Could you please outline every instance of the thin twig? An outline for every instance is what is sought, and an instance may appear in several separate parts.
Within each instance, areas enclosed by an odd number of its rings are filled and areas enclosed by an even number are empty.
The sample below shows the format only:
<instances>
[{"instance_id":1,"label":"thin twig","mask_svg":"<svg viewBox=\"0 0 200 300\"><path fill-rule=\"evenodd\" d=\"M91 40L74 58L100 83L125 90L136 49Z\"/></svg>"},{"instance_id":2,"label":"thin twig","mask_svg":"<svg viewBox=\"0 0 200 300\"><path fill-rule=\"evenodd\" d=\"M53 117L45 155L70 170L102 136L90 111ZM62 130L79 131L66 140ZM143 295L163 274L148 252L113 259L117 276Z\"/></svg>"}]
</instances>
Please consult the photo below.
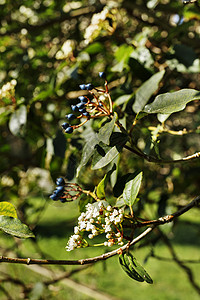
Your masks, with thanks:
<instances>
[{"instance_id":1,"label":"thin twig","mask_svg":"<svg viewBox=\"0 0 200 300\"><path fill-rule=\"evenodd\" d=\"M138 149L138 151L126 145L123 147L130 151L143 158L149 162L151 162L161 164L168 164L181 163L186 161L190 161L196 159L200 157L200 152L197 152L193 154L186 157L180 158L182 159L172 160L165 160L161 159L151 156L144 154L146 153L141 152L140 153Z\"/></svg>"}]
</instances>

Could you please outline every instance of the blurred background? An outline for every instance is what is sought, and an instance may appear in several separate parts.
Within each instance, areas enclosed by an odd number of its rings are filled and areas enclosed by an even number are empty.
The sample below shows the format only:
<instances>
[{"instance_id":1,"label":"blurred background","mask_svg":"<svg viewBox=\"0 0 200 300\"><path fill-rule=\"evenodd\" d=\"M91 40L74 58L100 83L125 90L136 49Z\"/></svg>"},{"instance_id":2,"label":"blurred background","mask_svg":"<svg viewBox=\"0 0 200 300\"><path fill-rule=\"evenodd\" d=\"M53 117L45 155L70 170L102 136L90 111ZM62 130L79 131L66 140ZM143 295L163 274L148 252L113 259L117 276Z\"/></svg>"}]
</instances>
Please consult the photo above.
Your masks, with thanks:
<instances>
[{"instance_id":1,"label":"blurred background","mask_svg":"<svg viewBox=\"0 0 200 300\"><path fill-rule=\"evenodd\" d=\"M9 201L16 207L19 219L30 227L36 235L36 239L19 239L0 232L0 254L5 256L56 259L77 259L91 257L105 252L105 248L87 248L66 253L65 247L75 225L79 211L77 203L57 204L50 200L49 196L55 187L55 179L62 175L70 182L78 182L82 187L92 190L104 176L106 169L92 171L89 164L84 168L76 179L76 169L80 161L82 150L86 136L81 128L71 135L63 134L61 126L67 113L71 112L70 105L77 103L77 97L83 94L79 89L79 84L91 82L96 86L102 86L102 80L97 76L100 71L106 72L113 102L120 119L125 121L128 127L135 116L132 106L134 102L135 93L142 84L154 74L165 69L165 74L156 94L175 91L185 88L200 90L200 6L199 1L185 5L180 1L159 0L111 1L98 0L82 1L29 0L23 1L0 0L0 124L1 128L0 143L0 201ZM156 233L133 249L135 255L148 271L154 281L153 285L133 281L122 271L116 257L80 270L71 266L40 267L5 264L0 264L0 299L114 299L172 299L199 299L200 291L199 279L200 269L200 226L199 210L194 208L174 223L166 225L161 229L164 233ZM200 180L200 161L196 160L184 164L164 165L153 165L124 150L121 156L118 172L118 178L141 169L144 173L140 204L137 208L138 214L145 212L146 217L151 219L174 212L199 194ZM188 104L185 110L174 114L167 119L166 124L173 134L164 131L159 135L159 123L155 115L140 121L135 130L135 140L142 151L157 153L164 159L177 159L197 152L200 148L200 113L198 100ZM97 130L101 124L95 121L84 129L88 131L90 126ZM107 193L112 197L112 188L108 187ZM66 279L55 281L57 275ZM161 237L168 236L168 243Z\"/></svg>"}]
</instances>

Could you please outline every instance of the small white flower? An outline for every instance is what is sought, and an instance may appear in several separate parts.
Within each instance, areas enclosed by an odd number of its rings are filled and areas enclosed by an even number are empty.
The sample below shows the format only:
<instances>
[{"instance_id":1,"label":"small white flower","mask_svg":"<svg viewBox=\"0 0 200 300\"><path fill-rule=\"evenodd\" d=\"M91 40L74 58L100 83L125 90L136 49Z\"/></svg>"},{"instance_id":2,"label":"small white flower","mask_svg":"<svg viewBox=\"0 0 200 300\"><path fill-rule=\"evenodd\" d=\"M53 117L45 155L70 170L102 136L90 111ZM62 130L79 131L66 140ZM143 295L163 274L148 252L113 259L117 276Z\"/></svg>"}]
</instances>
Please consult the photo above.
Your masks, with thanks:
<instances>
[{"instance_id":1,"label":"small white flower","mask_svg":"<svg viewBox=\"0 0 200 300\"><path fill-rule=\"evenodd\" d=\"M123 242L119 242L118 245L122 246L124 243Z\"/></svg>"},{"instance_id":2,"label":"small white flower","mask_svg":"<svg viewBox=\"0 0 200 300\"><path fill-rule=\"evenodd\" d=\"M106 242L108 241L104 242L104 246L108 246L108 242Z\"/></svg>"},{"instance_id":3,"label":"small white flower","mask_svg":"<svg viewBox=\"0 0 200 300\"><path fill-rule=\"evenodd\" d=\"M119 216L115 218L114 223L115 225L121 222L121 220Z\"/></svg>"},{"instance_id":4,"label":"small white flower","mask_svg":"<svg viewBox=\"0 0 200 300\"><path fill-rule=\"evenodd\" d=\"M112 237L112 234L108 233L107 235L106 233L106 238L109 239Z\"/></svg>"},{"instance_id":5,"label":"small white flower","mask_svg":"<svg viewBox=\"0 0 200 300\"><path fill-rule=\"evenodd\" d=\"M94 223L94 219L92 217L89 221L91 224Z\"/></svg>"},{"instance_id":6,"label":"small white flower","mask_svg":"<svg viewBox=\"0 0 200 300\"><path fill-rule=\"evenodd\" d=\"M88 237L89 239L93 239L94 235L93 237L93 234L89 234Z\"/></svg>"},{"instance_id":7,"label":"small white flower","mask_svg":"<svg viewBox=\"0 0 200 300\"><path fill-rule=\"evenodd\" d=\"M106 216L105 221L106 225L110 225L111 223L110 219L107 217Z\"/></svg>"},{"instance_id":8,"label":"small white flower","mask_svg":"<svg viewBox=\"0 0 200 300\"><path fill-rule=\"evenodd\" d=\"M118 242L122 242L123 238L122 240L122 237L120 237L116 240L118 240Z\"/></svg>"},{"instance_id":9,"label":"small white flower","mask_svg":"<svg viewBox=\"0 0 200 300\"><path fill-rule=\"evenodd\" d=\"M108 232L112 231L111 226L109 225L105 225L105 233Z\"/></svg>"},{"instance_id":10,"label":"small white flower","mask_svg":"<svg viewBox=\"0 0 200 300\"><path fill-rule=\"evenodd\" d=\"M114 209L113 214L113 216L117 216L119 213L117 209Z\"/></svg>"},{"instance_id":11,"label":"small white flower","mask_svg":"<svg viewBox=\"0 0 200 300\"><path fill-rule=\"evenodd\" d=\"M111 242L108 242L108 247L114 246L112 245L115 243Z\"/></svg>"},{"instance_id":12,"label":"small white flower","mask_svg":"<svg viewBox=\"0 0 200 300\"><path fill-rule=\"evenodd\" d=\"M74 228L74 233L77 234L79 233L79 228L80 227L76 226Z\"/></svg>"},{"instance_id":13,"label":"small white flower","mask_svg":"<svg viewBox=\"0 0 200 300\"><path fill-rule=\"evenodd\" d=\"M108 210L106 211L111 211L112 209L113 208L109 205L109 207L108 205L106 209Z\"/></svg>"},{"instance_id":14,"label":"small white flower","mask_svg":"<svg viewBox=\"0 0 200 300\"><path fill-rule=\"evenodd\" d=\"M80 231L81 231L86 228L86 222L84 221L80 222L79 225Z\"/></svg>"},{"instance_id":15,"label":"small white flower","mask_svg":"<svg viewBox=\"0 0 200 300\"><path fill-rule=\"evenodd\" d=\"M117 237L121 237L121 233L119 232L118 232L114 235Z\"/></svg>"}]
</instances>

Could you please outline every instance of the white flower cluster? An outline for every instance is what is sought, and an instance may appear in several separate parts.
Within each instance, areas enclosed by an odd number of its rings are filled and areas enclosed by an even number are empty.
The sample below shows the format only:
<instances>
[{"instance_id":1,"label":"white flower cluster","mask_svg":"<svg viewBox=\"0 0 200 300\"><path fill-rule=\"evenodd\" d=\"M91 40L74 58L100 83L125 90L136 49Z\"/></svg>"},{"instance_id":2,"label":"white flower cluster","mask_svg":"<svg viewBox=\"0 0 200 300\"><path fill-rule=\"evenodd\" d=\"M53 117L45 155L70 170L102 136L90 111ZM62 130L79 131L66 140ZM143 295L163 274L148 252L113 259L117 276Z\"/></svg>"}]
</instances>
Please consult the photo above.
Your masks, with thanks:
<instances>
[{"instance_id":1,"label":"white flower cluster","mask_svg":"<svg viewBox=\"0 0 200 300\"><path fill-rule=\"evenodd\" d=\"M66 247L66 251L71 251L77 248L83 247L88 245L87 241L83 237L84 232L89 232L88 237L89 239L93 239L96 236L100 234L106 233L107 242L106 240L103 245L111 247L115 244L123 245L123 234L120 225L123 221L124 215L123 209L112 208L109 204L106 208L101 200L96 206L93 204L88 203L86 206L86 211L81 213L78 219L78 225L74 227L74 235L71 236Z\"/></svg>"},{"instance_id":2,"label":"white flower cluster","mask_svg":"<svg viewBox=\"0 0 200 300\"><path fill-rule=\"evenodd\" d=\"M11 80L12 81L5 83L7 84L4 84L0 90L0 99L5 98L11 98L9 97L14 96L14 89L17 83L18 82L15 79Z\"/></svg>"}]
</instances>

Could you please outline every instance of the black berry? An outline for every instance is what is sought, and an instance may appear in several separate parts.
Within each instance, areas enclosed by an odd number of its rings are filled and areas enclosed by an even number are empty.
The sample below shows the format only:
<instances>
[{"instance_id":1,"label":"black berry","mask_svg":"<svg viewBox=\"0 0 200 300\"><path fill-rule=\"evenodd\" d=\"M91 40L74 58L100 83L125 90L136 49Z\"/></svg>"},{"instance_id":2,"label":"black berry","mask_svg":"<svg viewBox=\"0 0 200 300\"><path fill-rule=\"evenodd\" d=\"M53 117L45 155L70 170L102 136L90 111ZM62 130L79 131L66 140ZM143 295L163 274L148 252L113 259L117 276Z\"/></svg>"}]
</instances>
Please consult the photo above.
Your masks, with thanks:
<instances>
[{"instance_id":1,"label":"black berry","mask_svg":"<svg viewBox=\"0 0 200 300\"><path fill-rule=\"evenodd\" d=\"M65 122L61 125L63 129L67 129L70 125L67 123Z\"/></svg>"},{"instance_id":2,"label":"black berry","mask_svg":"<svg viewBox=\"0 0 200 300\"><path fill-rule=\"evenodd\" d=\"M90 83L85 85L86 90L92 90L94 87L94 85Z\"/></svg>"},{"instance_id":3,"label":"black berry","mask_svg":"<svg viewBox=\"0 0 200 300\"><path fill-rule=\"evenodd\" d=\"M99 77L105 79L106 77L106 76L105 72L99 72Z\"/></svg>"},{"instance_id":4,"label":"black berry","mask_svg":"<svg viewBox=\"0 0 200 300\"><path fill-rule=\"evenodd\" d=\"M69 114L65 116L69 119L67 120L73 120L77 117L73 114Z\"/></svg>"},{"instance_id":5,"label":"black berry","mask_svg":"<svg viewBox=\"0 0 200 300\"><path fill-rule=\"evenodd\" d=\"M86 90L87 89L85 84L81 84L80 86L79 84L80 89L82 90Z\"/></svg>"},{"instance_id":6,"label":"black berry","mask_svg":"<svg viewBox=\"0 0 200 300\"><path fill-rule=\"evenodd\" d=\"M65 133L67 133L71 134L73 132L73 128L72 127L68 127L65 131Z\"/></svg>"},{"instance_id":7,"label":"black berry","mask_svg":"<svg viewBox=\"0 0 200 300\"><path fill-rule=\"evenodd\" d=\"M79 112L81 108L82 110L85 106L86 105L82 102L81 102L77 104L77 108L79 109Z\"/></svg>"},{"instance_id":8,"label":"black berry","mask_svg":"<svg viewBox=\"0 0 200 300\"><path fill-rule=\"evenodd\" d=\"M61 177L56 180L56 185L60 186L64 186L65 184L65 180Z\"/></svg>"},{"instance_id":9,"label":"black berry","mask_svg":"<svg viewBox=\"0 0 200 300\"><path fill-rule=\"evenodd\" d=\"M78 111L78 107L75 105L71 105L72 111L77 112Z\"/></svg>"}]
</instances>

